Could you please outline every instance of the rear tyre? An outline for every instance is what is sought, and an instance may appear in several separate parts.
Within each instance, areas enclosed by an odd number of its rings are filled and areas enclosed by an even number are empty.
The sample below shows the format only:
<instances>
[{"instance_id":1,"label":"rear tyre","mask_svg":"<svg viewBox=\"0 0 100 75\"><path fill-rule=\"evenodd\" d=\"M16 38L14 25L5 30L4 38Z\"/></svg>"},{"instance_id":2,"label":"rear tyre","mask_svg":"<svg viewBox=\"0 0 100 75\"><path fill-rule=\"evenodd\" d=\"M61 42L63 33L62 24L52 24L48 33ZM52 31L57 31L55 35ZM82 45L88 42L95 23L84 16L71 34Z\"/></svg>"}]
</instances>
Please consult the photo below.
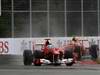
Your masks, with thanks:
<instances>
[{"instance_id":1,"label":"rear tyre","mask_svg":"<svg viewBox=\"0 0 100 75\"><path fill-rule=\"evenodd\" d=\"M92 60L96 60L98 57L98 53L99 49L98 45L94 45L96 44L92 45L91 45L90 49L90 53L92 58Z\"/></svg>"},{"instance_id":2,"label":"rear tyre","mask_svg":"<svg viewBox=\"0 0 100 75\"><path fill-rule=\"evenodd\" d=\"M24 50L23 55L23 59L24 65L32 65L32 59L33 59L32 55L32 51L30 50Z\"/></svg>"}]
</instances>

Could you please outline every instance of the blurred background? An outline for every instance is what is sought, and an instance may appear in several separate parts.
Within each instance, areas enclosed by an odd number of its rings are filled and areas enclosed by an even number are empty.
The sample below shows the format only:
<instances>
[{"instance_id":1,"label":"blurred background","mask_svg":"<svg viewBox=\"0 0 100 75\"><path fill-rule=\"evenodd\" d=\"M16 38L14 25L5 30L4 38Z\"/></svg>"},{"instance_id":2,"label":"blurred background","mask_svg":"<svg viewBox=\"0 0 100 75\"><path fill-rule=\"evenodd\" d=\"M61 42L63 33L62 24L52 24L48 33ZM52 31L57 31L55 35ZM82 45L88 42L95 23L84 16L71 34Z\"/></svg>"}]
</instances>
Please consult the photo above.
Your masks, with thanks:
<instances>
[{"instance_id":1,"label":"blurred background","mask_svg":"<svg viewBox=\"0 0 100 75\"><path fill-rule=\"evenodd\" d=\"M67 37L74 36L99 36L100 34L100 26L99 21L100 23L99 17L100 17L99 15L100 11L99 13L100 8L99 4L100 4L99 0L1 0L1 8L0 25L0 38L14 38L31 37L64 37L69 36Z\"/></svg>"}]
</instances>

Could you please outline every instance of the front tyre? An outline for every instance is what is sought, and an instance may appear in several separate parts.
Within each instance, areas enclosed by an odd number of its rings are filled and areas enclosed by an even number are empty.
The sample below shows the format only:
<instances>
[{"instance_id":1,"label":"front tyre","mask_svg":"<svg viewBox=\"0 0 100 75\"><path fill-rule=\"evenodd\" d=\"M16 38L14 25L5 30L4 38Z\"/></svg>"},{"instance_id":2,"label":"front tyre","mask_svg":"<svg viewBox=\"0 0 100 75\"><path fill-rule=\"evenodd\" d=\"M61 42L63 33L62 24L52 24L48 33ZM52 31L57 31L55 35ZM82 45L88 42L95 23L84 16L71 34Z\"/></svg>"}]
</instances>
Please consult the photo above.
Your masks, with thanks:
<instances>
[{"instance_id":1,"label":"front tyre","mask_svg":"<svg viewBox=\"0 0 100 75\"><path fill-rule=\"evenodd\" d=\"M23 61L24 65L32 65L32 51L30 50L24 50L23 55Z\"/></svg>"}]
</instances>

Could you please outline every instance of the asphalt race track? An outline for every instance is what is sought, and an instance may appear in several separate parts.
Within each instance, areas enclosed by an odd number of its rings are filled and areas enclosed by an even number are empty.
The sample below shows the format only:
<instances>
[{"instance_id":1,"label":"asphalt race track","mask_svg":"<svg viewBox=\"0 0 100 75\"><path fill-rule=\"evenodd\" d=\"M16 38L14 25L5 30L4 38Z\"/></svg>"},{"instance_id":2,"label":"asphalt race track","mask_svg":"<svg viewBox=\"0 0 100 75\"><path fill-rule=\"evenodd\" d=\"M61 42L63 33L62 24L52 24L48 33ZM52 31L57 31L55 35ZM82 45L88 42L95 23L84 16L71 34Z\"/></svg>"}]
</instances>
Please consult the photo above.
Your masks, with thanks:
<instances>
[{"instance_id":1,"label":"asphalt race track","mask_svg":"<svg viewBox=\"0 0 100 75\"><path fill-rule=\"evenodd\" d=\"M37 66L31 65L33 66L24 66L22 60L23 60L21 56L0 56L0 75L100 75L100 65L96 64L97 65L90 65L84 64L86 65L78 64L74 64L73 66L69 67L63 64L60 66L55 66L47 65Z\"/></svg>"},{"instance_id":2,"label":"asphalt race track","mask_svg":"<svg viewBox=\"0 0 100 75\"><path fill-rule=\"evenodd\" d=\"M5 65L7 66L2 65L1 67L0 65L0 75L100 75L100 65L99 67L96 65L92 66L94 65L90 66L91 65L87 66L85 64L84 68L82 65L74 65L70 67L64 66L66 65L58 66L31 66L17 65L7 65L9 66Z\"/></svg>"}]
</instances>

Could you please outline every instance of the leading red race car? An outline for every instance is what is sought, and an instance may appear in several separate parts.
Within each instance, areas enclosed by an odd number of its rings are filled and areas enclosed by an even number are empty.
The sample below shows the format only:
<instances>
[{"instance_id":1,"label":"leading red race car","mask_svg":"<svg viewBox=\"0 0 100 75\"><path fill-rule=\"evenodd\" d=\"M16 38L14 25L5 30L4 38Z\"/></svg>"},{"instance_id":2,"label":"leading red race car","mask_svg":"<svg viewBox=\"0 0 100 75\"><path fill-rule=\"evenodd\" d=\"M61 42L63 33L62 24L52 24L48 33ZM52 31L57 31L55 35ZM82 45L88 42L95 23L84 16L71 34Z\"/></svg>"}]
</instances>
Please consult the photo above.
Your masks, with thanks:
<instances>
[{"instance_id":1,"label":"leading red race car","mask_svg":"<svg viewBox=\"0 0 100 75\"><path fill-rule=\"evenodd\" d=\"M48 41L51 39L45 39L45 43L43 44L36 44L37 47L38 45L38 49L40 45L41 48L33 51L33 52L30 50L24 50L23 57L24 55L24 65L31 65L32 63L36 66L41 66L43 64L48 64L57 65L61 65L62 63L68 65L69 66L73 65L74 61L73 60L73 53L70 49L68 50L64 48L58 48L53 45Z\"/></svg>"}]
</instances>

